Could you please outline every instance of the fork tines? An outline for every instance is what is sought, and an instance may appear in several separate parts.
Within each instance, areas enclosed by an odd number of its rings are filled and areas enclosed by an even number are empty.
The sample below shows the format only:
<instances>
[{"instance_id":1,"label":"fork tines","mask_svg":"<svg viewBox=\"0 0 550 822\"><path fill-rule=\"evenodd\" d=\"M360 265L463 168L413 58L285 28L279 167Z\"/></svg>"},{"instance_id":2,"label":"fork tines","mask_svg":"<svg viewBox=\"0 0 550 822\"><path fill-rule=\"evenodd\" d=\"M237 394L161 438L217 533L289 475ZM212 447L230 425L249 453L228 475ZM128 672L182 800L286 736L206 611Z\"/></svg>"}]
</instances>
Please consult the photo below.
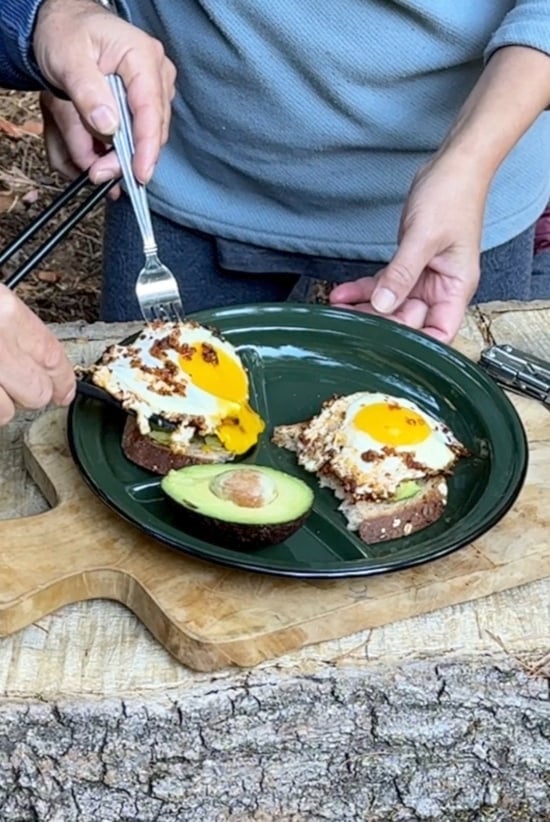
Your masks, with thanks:
<instances>
[{"instance_id":1,"label":"fork tines","mask_svg":"<svg viewBox=\"0 0 550 822\"><path fill-rule=\"evenodd\" d=\"M181 305L179 302L157 303L157 302L149 304L142 302L141 305L142 314L148 323L152 323L156 321L168 322L183 321L183 314L181 310Z\"/></svg>"}]
</instances>

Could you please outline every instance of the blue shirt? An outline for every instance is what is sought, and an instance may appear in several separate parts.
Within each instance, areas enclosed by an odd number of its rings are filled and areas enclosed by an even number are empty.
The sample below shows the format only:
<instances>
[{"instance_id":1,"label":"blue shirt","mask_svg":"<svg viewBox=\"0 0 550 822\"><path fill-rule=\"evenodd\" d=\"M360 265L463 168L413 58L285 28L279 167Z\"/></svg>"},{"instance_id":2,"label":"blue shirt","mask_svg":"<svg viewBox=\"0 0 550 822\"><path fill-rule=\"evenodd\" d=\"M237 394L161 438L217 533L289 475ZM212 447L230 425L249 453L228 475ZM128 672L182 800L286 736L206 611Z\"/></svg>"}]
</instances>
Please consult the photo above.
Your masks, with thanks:
<instances>
[{"instance_id":1,"label":"blue shirt","mask_svg":"<svg viewBox=\"0 0 550 822\"><path fill-rule=\"evenodd\" d=\"M348 259L386 261L394 253L401 209L414 174L439 145L487 60L498 47L522 44L550 53L550 0L387 0L171 0L120 0L129 19L162 40L178 68L178 91L174 102L172 130L150 187L152 208L175 221L225 238L268 248ZM491 188L486 211L482 248L491 248L514 237L534 222L550 198L550 114L542 114L500 167ZM40 0L0 0L0 82L15 87L37 88L42 84L28 45Z\"/></svg>"},{"instance_id":2,"label":"blue shirt","mask_svg":"<svg viewBox=\"0 0 550 822\"><path fill-rule=\"evenodd\" d=\"M132 0L124 3L131 20L161 39L179 71L170 142L164 150L150 190L154 208L175 221L219 236L270 248L335 257L385 261L394 253L401 209L414 174L439 145L490 55L499 47L520 43L550 53L550 0L394 0L172 0ZM520 233L536 220L550 197L550 119L546 113L530 129L499 169L489 194L482 248L491 248Z\"/></svg>"}]
</instances>

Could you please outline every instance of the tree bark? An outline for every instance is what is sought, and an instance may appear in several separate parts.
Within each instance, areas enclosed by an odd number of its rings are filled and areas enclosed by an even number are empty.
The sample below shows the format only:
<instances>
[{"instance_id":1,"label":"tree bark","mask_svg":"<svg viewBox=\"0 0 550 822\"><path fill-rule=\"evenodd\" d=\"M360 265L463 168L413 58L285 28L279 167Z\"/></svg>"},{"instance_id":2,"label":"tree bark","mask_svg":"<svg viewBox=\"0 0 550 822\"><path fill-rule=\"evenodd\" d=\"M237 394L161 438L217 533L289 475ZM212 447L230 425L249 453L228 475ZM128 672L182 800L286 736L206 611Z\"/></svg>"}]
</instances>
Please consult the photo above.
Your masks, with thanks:
<instances>
[{"instance_id":1,"label":"tree bark","mask_svg":"<svg viewBox=\"0 0 550 822\"><path fill-rule=\"evenodd\" d=\"M376 669L329 665L315 675L274 672L240 672L230 680L215 680L166 692L165 697L37 702L0 702L0 819L8 822L256 822L267 820L475 820L547 820L550 816L550 712L548 679L530 674L508 658L479 660L432 660Z\"/></svg>"}]
</instances>

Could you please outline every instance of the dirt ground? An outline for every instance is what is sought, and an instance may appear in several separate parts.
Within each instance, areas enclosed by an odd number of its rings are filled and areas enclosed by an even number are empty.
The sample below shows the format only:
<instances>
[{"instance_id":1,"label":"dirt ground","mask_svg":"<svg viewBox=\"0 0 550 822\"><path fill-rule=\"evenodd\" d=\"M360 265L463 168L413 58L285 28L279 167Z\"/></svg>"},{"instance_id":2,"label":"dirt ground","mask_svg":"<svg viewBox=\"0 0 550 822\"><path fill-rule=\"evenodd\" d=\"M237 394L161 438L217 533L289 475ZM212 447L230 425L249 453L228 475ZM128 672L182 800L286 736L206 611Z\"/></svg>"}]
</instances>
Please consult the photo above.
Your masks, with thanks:
<instances>
[{"instance_id":1,"label":"dirt ground","mask_svg":"<svg viewBox=\"0 0 550 822\"><path fill-rule=\"evenodd\" d=\"M67 181L50 172L45 155L41 133L41 117L36 94L0 90L0 244L2 248L27 227L31 222L67 184ZM99 204L41 264L39 270L31 273L16 288L18 294L45 322L62 322L80 319L90 322L98 319L101 263L101 244L103 209ZM66 218L74 206L68 206L57 216L49 228L45 227L27 247L16 254L2 269L2 277L8 275L26 259L29 253L48 237L53 227Z\"/></svg>"}]
</instances>

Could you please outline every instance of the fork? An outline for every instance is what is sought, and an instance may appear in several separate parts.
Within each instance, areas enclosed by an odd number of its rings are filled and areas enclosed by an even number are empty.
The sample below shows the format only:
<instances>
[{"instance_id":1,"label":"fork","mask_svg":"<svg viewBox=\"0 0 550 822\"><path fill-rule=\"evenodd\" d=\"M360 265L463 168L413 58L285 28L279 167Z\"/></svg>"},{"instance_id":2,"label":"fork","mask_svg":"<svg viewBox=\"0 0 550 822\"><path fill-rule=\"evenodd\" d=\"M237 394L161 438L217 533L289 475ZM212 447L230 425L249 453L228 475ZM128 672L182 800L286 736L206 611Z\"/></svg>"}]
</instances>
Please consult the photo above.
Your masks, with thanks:
<instances>
[{"instance_id":1,"label":"fork","mask_svg":"<svg viewBox=\"0 0 550 822\"><path fill-rule=\"evenodd\" d=\"M160 261L147 199L146 188L136 180L132 167L132 159L135 151L132 133L132 121L126 98L126 91L119 75L111 74L108 79L117 104L120 123L119 127L113 138L113 142L129 197L132 204L143 242L145 263L136 280L135 291L141 312L146 322L152 322L156 320L181 321L184 315L184 310L176 278L169 268Z\"/></svg>"}]
</instances>

